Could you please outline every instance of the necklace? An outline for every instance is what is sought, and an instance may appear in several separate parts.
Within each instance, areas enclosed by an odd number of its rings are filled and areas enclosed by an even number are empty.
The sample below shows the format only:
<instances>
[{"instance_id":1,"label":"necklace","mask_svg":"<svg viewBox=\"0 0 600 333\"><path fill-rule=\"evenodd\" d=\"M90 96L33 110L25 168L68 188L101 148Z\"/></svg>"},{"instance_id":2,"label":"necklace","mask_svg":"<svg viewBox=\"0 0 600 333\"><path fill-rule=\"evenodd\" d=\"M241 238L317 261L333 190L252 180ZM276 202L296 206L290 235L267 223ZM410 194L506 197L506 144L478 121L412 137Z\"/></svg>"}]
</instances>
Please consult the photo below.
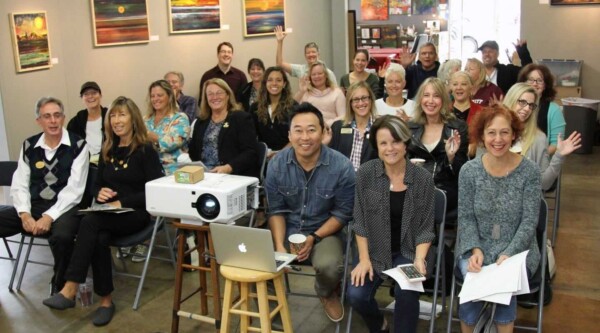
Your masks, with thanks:
<instances>
[{"instance_id":1,"label":"necklace","mask_svg":"<svg viewBox=\"0 0 600 333\"><path fill-rule=\"evenodd\" d=\"M130 158L130 156L128 156L126 160L122 159L123 160L116 160L117 163L115 165L115 158L113 157L111 157L110 161L113 166L115 171L117 171L119 170L119 166L123 169L127 169L128 167L128 162Z\"/></svg>"}]
</instances>

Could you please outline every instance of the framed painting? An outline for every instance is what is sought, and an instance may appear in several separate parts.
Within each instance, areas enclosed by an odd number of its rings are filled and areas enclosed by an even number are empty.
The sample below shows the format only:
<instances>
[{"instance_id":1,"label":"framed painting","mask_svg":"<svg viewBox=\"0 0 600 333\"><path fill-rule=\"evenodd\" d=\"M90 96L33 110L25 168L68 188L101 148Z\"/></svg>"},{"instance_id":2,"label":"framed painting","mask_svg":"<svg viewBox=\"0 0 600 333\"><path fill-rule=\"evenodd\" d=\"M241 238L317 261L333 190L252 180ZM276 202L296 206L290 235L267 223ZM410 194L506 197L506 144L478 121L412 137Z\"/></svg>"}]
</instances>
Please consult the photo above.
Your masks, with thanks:
<instances>
[{"instance_id":1,"label":"framed painting","mask_svg":"<svg viewBox=\"0 0 600 333\"><path fill-rule=\"evenodd\" d=\"M388 20L389 16L388 5L388 0L361 0L361 19L364 21L373 21L371 20L380 21L384 21Z\"/></svg>"},{"instance_id":2,"label":"framed painting","mask_svg":"<svg viewBox=\"0 0 600 333\"><path fill-rule=\"evenodd\" d=\"M94 41L94 46L106 46L130 44L145 43L149 42L149 24L146 0L90 0L91 4Z\"/></svg>"},{"instance_id":3,"label":"framed painting","mask_svg":"<svg viewBox=\"0 0 600 333\"><path fill-rule=\"evenodd\" d=\"M244 37L252 37L269 35L273 35L276 26L282 26L285 32L285 0L242 0L243 5L244 31Z\"/></svg>"},{"instance_id":4,"label":"framed painting","mask_svg":"<svg viewBox=\"0 0 600 333\"><path fill-rule=\"evenodd\" d=\"M593 4L600 4L600 0L552 0L550 1L551 5L574 5Z\"/></svg>"},{"instance_id":5,"label":"framed painting","mask_svg":"<svg viewBox=\"0 0 600 333\"><path fill-rule=\"evenodd\" d=\"M371 31L371 38L376 39L380 39L381 37L381 28L372 28Z\"/></svg>"},{"instance_id":6,"label":"framed painting","mask_svg":"<svg viewBox=\"0 0 600 333\"><path fill-rule=\"evenodd\" d=\"M389 14L392 15L411 15L412 11L412 7L411 0L389 0Z\"/></svg>"},{"instance_id":7,"label":"framed painting","mask_svg":"<svg viewBox=\"0 0 600 333\"><path fill-rule=\"evenodd\" d=\"M170 33L189 33L202 32L217 31L221 29L220 14L221 7L220 0L169 0L168 3Z\"/></svg>"},{"instance_id":8,"label":"framed painting","mask_svg":"<svg viewBox=\"0 0 600 333\"><path fill-rule=\"evenodd\" d=\"M46 11L37 11L35 12L10 13L9 17L12 34L13 46L13 50L15 58L16 72L23 72L49 68L51 67L50 48Z\"/></svg>"}]
</instances>

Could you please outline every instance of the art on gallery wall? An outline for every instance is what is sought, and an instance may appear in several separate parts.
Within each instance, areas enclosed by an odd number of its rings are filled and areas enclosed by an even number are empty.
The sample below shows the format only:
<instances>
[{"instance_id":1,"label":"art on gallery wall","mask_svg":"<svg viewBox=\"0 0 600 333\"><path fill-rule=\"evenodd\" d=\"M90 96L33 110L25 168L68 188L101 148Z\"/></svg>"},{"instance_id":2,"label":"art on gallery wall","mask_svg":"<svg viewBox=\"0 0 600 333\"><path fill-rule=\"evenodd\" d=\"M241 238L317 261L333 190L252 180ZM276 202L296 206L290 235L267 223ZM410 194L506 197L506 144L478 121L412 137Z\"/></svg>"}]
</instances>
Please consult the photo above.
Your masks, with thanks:
<instances>
[{"instance_id":1,"label":"art on gallery wall","mask_svg":"<svg viewBox=\"0 0 600 333\"><path fill-rule=\"evenodd\" d=\"M412 5L411 0L389 0L389 14L392 15L411 15L412 13Z\"/></svg>"},{"instance_id":2,"label":"art on gallery wall","mask_svg":"<svg viewBox=\"0 0 600 333\"><path fill-rule=\"evenodd\" d=\"M15 58L16 72L23 72L49 68L51 67L50 48L46 11L31 12L13 13L9 14L10 26L11 26L13 45L13 50Z\"/></svg>"},{"instance_id":3,"label":"art on gallery wall","mask_svg":"<svg viewBox=\"0 0 600 333\"><path fill-rule=\"evenodd\" d=\"M438 0L413 0L412 3L412 11L413 15L437 15ZM445 3L447 1L438 1L441 3Z\"/></svg>"},{"instance_id":4,"label":"art on gallery wall","mask_svg":"<svg viewBox=\"0 0 600 333\"><path fill-rule=\"evenodd\" d=\"M128 44L145 43L149 42L149 25L146 0L91 0L94 46L107 46Z\"/></svg>"},{"instance_id":5,"label":"art on gallery wall","mask_svg":"<svg viewBox=\"0 0 600 333\"><path fill-rule=\"evenodd\" d=\"M361 0L361 20L366 21L384 21L388 20L389 16L388 7L388 0Z\"/></svg>"},{"instance_id":6,"label":"art on gallery wall","mask_svg":"<svg viewBox=\"0 0 600 333\"><path fill-rule=\"evenodd\" d=\"M243 5L244 31L244 37L252 37L269 35L273 35L276 26L282 26L285 31L285 0L242 0Z\"/></svg>"},{"instance_id":7,"label":"art on gallery wall","mask_svg":"<svg viewBox=\"0 0 600 333\"><path fill-rule=\"evenodd\" d=\"M189 33L202 32L217 31L221 29L220 14L221 7L220 0L169 0L168 3L170 33Z\"/></svg>"},{"instance_id":8,"label":"art on gallery wall","mask_svg":"<svg viewBox=\"0 0 600 333\"><path fill-rule=\"evenodd\" d=\"M574 5L593 4L600 4L600 0L552 0L550 1L551 5Z\"/></svg>"}]
</instances>

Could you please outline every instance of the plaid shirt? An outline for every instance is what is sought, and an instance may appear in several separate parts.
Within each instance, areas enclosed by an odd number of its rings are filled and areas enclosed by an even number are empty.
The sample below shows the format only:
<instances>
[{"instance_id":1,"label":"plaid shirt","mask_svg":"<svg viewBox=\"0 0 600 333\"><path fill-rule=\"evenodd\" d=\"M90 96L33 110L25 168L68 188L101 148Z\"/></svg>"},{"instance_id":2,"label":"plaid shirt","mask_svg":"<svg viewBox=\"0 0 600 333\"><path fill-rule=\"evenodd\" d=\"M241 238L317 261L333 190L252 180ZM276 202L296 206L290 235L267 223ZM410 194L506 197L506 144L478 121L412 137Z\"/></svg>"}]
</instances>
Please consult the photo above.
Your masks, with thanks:
<instances>
[{"instance_id":1,"label":"plaid shirt","mask_svg":"<svg viewBox=\"0 0 600 333\"><path fill-rule=\"evenodd\" d=\"M352 150L351 152L350 159L355 171L357 171L361 164L361 160L363 143L367 133L369 133L370 128L372 124L372 120L369 121L365 130L365 135L361 136L359 131L356 126L356 121L353 121L351 125L354 133Z\"/></svg>"}]
</instances>

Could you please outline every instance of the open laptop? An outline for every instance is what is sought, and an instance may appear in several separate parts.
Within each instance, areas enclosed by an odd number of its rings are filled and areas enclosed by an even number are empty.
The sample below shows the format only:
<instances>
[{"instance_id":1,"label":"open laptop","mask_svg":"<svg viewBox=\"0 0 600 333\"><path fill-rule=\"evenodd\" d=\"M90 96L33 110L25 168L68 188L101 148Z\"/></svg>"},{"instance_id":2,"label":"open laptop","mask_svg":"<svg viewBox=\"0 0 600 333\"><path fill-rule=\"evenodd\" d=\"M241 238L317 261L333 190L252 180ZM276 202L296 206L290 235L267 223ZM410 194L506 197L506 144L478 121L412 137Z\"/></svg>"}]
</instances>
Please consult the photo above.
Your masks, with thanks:
<instances>
[{"instance_id":1,"label":"open laptop","mask_svg":"<svg viewBox=\"0 0 600 333\"><path fill-rule=\"evenodd\" d=\"M236 267L269 272L278 272L295 259L296 255L286 253L274 252L272 237L270 230L215 223L210 223L210 229L215 250L216 259L219 264Z\"/></svg>"}]
</instances>

